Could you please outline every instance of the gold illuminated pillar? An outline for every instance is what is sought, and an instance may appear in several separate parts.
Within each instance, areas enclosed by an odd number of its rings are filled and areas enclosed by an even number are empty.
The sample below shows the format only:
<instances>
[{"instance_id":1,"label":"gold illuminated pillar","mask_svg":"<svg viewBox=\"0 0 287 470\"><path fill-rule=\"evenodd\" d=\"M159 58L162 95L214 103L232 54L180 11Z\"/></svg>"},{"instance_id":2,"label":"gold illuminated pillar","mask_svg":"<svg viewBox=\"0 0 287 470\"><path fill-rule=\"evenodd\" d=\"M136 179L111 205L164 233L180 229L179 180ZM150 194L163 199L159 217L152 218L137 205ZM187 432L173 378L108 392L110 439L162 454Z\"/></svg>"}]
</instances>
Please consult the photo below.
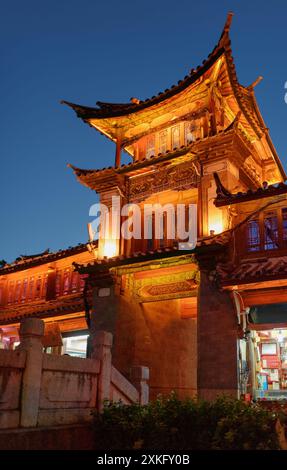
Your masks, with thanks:
<instances>
[{"instance_id":1,"label":"gold illuminated pillar","mask_svg":"<svg viewBox=\"0 0 287 470\"><path fill-rule=\"evenodd\" d=\"M121 196L118 188L114 188L101 194L101 203L106 208L101 213L101 227L98 245L98 258L102 258L106 257L111 258L119 256L120 252L120 215L122 203L122 196Z\"/></svg>"}]
</instances>

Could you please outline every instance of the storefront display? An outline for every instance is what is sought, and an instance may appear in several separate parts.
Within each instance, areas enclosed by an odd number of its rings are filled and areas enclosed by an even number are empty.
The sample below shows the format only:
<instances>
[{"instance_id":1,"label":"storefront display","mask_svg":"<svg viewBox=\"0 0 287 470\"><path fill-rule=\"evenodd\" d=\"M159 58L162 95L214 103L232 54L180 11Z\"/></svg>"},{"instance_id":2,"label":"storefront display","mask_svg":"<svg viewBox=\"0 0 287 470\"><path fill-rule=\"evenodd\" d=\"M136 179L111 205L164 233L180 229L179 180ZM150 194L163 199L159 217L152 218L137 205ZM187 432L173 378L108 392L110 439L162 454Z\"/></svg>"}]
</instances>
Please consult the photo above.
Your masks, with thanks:
<instances>
[{"instance_id":1,"label":"storefront display","mask_svg":"<svg viewBox=\"0 0 287 470\"><path fill-rule=\"evenodd\" d=\"M251 339L254 350L254 354L253 375L255 383L254 398L261 400L287 399L287 329L271 329L273 330L253 331L251 333Z\"/></svg>"}]
</instances>

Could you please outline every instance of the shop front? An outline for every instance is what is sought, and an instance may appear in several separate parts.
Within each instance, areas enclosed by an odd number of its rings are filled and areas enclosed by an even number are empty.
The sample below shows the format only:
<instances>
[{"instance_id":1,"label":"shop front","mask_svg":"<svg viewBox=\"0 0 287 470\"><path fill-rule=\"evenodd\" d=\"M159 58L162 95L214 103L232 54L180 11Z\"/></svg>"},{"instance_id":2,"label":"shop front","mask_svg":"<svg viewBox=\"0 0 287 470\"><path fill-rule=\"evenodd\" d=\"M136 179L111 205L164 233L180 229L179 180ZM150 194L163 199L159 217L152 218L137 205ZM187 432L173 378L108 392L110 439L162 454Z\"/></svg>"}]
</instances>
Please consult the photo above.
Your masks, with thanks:
<instances>
[{"instance_id":1,"label":"shop front","mask_svg":"<svg viewBox=\"0 0 287 470\"><path fill-rule=\"evenodd\" d=\"M248 319L245 337L239 341L239 369L241 388L242 393L251 399L258 401L262 401L287 400L287 303L252 306L249 308Z\"/></svg>"},{"instance_id":2,"label":"shop front","mask_svg":"<svg viewBox=\"0 0 287 470\"><path fill-rule=\"evenodd\" d=\"M254 363L253 368L255 387L254 394L254 398L260 400L280 400L287 399L287 329L279 329L275 328L270 330L253 330L251 336L254 349Z\"/></svg>"}]
</instances>

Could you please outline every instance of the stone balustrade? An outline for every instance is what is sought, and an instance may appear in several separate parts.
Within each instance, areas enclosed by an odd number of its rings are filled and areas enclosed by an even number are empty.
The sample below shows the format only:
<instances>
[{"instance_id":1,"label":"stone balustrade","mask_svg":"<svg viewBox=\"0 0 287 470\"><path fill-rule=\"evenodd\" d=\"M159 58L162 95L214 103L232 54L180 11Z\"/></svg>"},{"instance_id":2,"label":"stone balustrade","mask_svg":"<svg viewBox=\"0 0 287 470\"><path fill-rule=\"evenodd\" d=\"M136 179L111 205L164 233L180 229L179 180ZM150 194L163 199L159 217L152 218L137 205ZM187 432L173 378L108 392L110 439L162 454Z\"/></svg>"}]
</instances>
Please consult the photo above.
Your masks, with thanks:
<instances>
[{"instance_id":1,"label":"stone balustrade","mask_svg":"<svg viewBox=\"0 0 287 470\"><path fill-rule=\"evenodd\" d=\"M104 400L121 401L126 404L137 402L145 405L148 401L148 384L149 372L148 368L139 366L133 368L131 372L131 382L113 367L111 350L113 337L111 333L100 331L96 332L92 340L92 357L88 359L66 356L51 355L43 352L42 340L44 333L44 321L33 318L27 318L20 325L20 344L15 351L0 350L0 429L40 427L90 422L92 418L91 412L95 410L102 410Z\"/></svg>"}]
</instances>

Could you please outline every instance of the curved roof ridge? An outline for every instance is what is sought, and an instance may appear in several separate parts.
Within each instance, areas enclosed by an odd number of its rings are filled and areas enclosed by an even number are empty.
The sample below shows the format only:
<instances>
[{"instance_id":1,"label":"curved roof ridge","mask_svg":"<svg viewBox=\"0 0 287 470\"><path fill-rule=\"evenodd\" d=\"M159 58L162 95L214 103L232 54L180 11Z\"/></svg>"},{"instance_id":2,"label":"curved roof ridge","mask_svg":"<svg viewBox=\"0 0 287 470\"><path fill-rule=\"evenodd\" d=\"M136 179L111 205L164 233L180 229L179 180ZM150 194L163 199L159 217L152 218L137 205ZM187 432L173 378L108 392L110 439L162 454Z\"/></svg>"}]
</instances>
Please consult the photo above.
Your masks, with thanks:
<instances>
[{"instance_id":1,"label":"curved roof ridge","mask_svg":"<svg viewBox=\"0 0 287 470\"><path fill-rule=\"evenodd\" d=\"M237 129L238 120L240 116L240 113L238 113L233 122L225 129L214 135L205 137L192 142L190 144L181 146L182 147L177 148L172 151L168 150L164 153L160 153L149 158L145 158L127 163L123 163L122 165L118 167L112 166L92 169L80 168L69 163L68 162L67 167L71 168L76 175L77 176L82 176L93 175L97 173L110 172L108 173L120 174L129 170L133 171L139 167L146 166L150 166L155 165L166 159L172 159L179 155L183 154L187 152L195 155L195 151L193 151L193 147L208 139L215 139L224 134L231 132L233 132L235 128ZM241 133L242 137L246 139L245 135L239 130Z\"/></svg>"},{"instance_id":2,"label":"curved roof ridge","mask_svg":"<svg viewBox=\"0 0 287 470\"><path fill-rule=\"evenodd\" d=\"M35 266L56 260L62 258L67 257L80 252L87 250L87 242L85 243L79 243L76 245L66 248L53 251L46 250L45 252L35 255L31 255L29 256L23 255L17 258L13 261L4 265L0 269L0 276L8 273L25 269Z\"/></svg>"},{"instance_id":3,"label":"curved roof ridge","mask_svg":"<svg viewBox=\"0 0 287 470\"><path fill-rule=\"evenodd\" d=\"M233 13L229 12L222 32L218 42L211 53L209 54L207 59L203 60L202 64L190 70L189 74L184 77L184 79L178 81L177 85L172 85L164 91L160 91L158 94L144 100L138 100L138 102L120 103L111 103L99 101L96 102L97 107L84 106L64 100L61 101L61 104L65 104L72 108L80 118L85 119L115 117L133 113L158 103L183 90L198 79L229 47L230 49L230 42L229 33L233 15Z\"/></svg>"}]
</instances>

